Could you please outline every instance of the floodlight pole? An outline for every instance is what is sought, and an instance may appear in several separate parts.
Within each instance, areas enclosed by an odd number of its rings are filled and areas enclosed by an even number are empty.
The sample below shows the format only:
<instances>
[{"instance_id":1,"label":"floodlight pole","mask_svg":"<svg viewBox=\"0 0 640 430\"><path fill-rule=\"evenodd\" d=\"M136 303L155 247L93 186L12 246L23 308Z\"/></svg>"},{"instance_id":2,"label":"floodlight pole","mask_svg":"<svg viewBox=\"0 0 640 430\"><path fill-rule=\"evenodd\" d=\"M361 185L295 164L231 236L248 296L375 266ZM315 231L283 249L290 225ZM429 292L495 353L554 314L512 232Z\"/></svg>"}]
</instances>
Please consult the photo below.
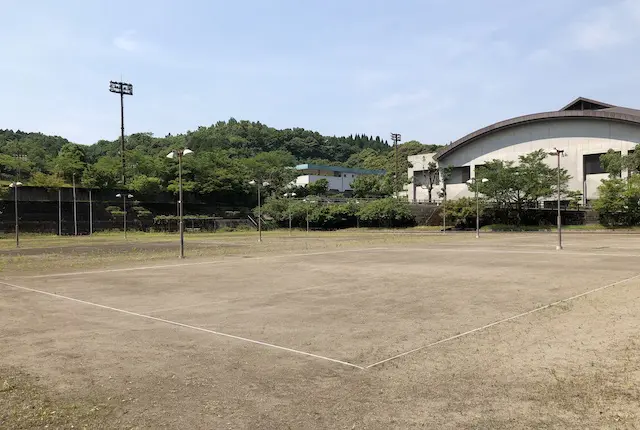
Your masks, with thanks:
<instances>
[{"instance_id":1,"label":"floodlight pole","mask_svg":"<svg viewBox=\"0 0 640 430\"><path fill-rule=\"evenodd\" d=\"M391 133L391 138L394 143L395 161L394 184L394 189L396 200L399 198L398 181L398 143L401 139L401 134L397 133Z\"/></svg>"},{"instance_id":2,"label":"floodlight pole","mask_svg":"<svg viewBox=\"0 0 640 430\"><path fill-rule=\"evenodd\" d=\"M561 213L561 190L560 157L564 155L564 150L560 150L556 148L547 154L557 157L557 223L558 239L558 243L556 247L557 250L563 250L562 241L562 236Z\"/></svg>"},{"instance_id":3,"label":"floodlight pole","mask_svg":"<svg viewBox=\"0 0 640 430\"><path fill-rule=\"evenodd\" d=\"M133 89L132 84L128 83L120 82L110 81L110 86L109 91L120 95L121 106L121 138L120 136L121 144L121 157L122 179L123 189L126 185L125 170L125 143L124 120L124 95L133 95Z\"/></svg>"}]
</instances>

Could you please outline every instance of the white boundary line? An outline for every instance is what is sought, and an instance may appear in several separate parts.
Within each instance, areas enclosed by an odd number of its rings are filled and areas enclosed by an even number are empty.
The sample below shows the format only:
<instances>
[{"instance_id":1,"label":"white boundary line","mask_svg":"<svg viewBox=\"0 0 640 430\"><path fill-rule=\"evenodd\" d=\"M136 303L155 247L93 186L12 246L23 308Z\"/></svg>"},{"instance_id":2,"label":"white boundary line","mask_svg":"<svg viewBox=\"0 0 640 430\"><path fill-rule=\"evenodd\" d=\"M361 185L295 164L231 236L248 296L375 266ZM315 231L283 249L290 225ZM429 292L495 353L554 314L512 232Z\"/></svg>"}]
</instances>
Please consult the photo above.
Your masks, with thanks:
<instances>
[{"instance_id":1,"label":"white boundary line","mask_svg":"<svg viewBox=\"0 0 640 430\"><path fill-rule=\"evenodd\" d=\"M322 251L307 253L283 254L262 256L245 258L241 257L233 257L229 259L204 261L172 264L123 268L97 270L76 272L57 273L49 274L26 276L21 276L15 277L21 279L36 279L88 275L95 274L112 273L142 270L147 270L182 267L198 265L236 263L242 261L251 261L278 258L287 257L294 257L344 253L351 252L361 252L385 250L389 248L381 247L375 248L361 248L327 251Z\"/></svg>"},{"instance_id":2,"label":"white boundary line","mask_svg":"<svg viewBox=\"0 0 640 430\"><path fill-rule=\"evenodd\" d=\"M615 253L595 252L584 252L561 250L555 250L550 245L549 250L545 251L502 249L494 249L498 247L495 247L470 246L472 247L460 248L442 248L436 247L414 248L386 248L385 250L392 252L408 252L425 251L429 252L438 251L456 252L479 253L499 253L545 255L554 256L571 255L578 256L582 255L589 256L602 256L625 257L640 257L640 254ZM503 246L507 247L510 245L505 245Z\"/></svg>"},{"instance_id":3,"label":"white boundary line","mask_svg":"<svg viewBox=\"0 0 640 430\"><path fill-rule=\"evenodd\" d=\"M369 369L397 359L419 351L423 350L478 332L503 323L518 319L525 316L544 310L562 303L568 302L590 294L624 283L640 278L640 273L631 277L608 284L564 299L553 302L513 316L496 321L474 329L443 339L431 343L402 353L366 366L363 368Z\"/></svg>"},{"instance_id":4,"label":"white boundary line","mask_svg":"<svg viewBox=\"0 0 640 430\"><path fill-rule=\"evenodd\" d=\"M363 370L364 368L355 364L327 357L285 347L264 342L208 329L165 319L155 317L95 303L57 294L0 281L0 284L11 288L40 294L100 308L154 321L190 329L193 330L224 337L251 343L284 351L336 363Z\"/></svg>"}]
</instances>

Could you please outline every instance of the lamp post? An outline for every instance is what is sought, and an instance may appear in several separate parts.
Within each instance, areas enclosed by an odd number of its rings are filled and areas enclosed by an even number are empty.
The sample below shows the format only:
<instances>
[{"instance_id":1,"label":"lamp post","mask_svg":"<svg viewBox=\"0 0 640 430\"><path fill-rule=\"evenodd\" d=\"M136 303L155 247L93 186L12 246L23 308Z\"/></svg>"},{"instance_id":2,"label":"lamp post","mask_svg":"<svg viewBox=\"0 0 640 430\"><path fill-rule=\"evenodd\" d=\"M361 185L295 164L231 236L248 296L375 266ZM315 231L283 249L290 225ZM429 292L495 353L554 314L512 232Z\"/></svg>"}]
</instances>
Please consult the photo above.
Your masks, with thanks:
<instances>
[{"instance_id":1,"label":"lamp post","mask_svg":"<svg viewBox=\"0 0 640 430\"><path fill-rule=\"evenodd\" d=\"M442 190L443 196L442 210L443 220L443 234L446 234L446 210L447 194L446 183L444 179L443 180L443 186Z\"/></svg>"},{"instance_id":2,"label":"lamp post","mask_svg":"<svg viewBox=\"0 0 640 430\"><path fill-rule=\"evenodd\" d=\"M58 235L62 237L62 203L61 188L59 188L58 191Z\"/></svg>"},{"instance_id":3,"label":"lamp post","mask_svg":"<svg viewBox=\"0 0 640 430\"><path fill-rule=\"evenodd\" d=\"M317 201L304 199L305 203L307 203L306 210L306 231L308 235L310 230L309 211L309 206L307 206L311 203L317 203L315 202Z\"/></svg>"},{"instance_id":4,"label":"lamp post","mask_svg":"<svg viewBox=\"0 0 640 430\"><path fill-rule=\"evenodd\" d=\"M88 191L89 201L89 236L92 236L93 230L93 222L92 203L92 190L90 187Z\"/></svg>"},{"instance_id":5,"label":"lamp post","mask_svg":"<svg viewBox=\"0 0 640 430\"><path fill-rule=\"evenodd\" d=\"M262 242L262 236L261 213L261 186L267 187L266 186L270 185L269 182L263 181L265 182L259 183L261 182L254 180L252 180L248 183L251 185L257 185L258 212L258 233L259 235L258 242Z\"/></svg>"},{"instance_id":6,"label":"lamp post","mask_svg":"<svg viewBox=\"0 0 640 430\"><path fill-rule=\"evenodd\" d=\"M476 238L480 238L480 234L479 211L479 198L478 183L478 179L474 177L467 181L468 184L474 186L476 205ZM482 178L480 183L484 183L488 182L488 178Z\"/></svg>"},{"instance_id":7,"label":"lamp post","mask_svg":"<svg viewBox=\"0 0 640 430\"><path fill-rule=\"evenodd\" d=\"M130 199L134 197L132 194L123 193L120 193L116 194L117 199L118 198L122 198L123 200L123 223L124 235L125 241L127 238L127 209L126 205L127 199L128 197Z\"/></svg>"},{"instance_id":8,"label":"lamp post","mask_svg":"<svg viewBox=\"0 0 640 430\"><path fill-rule=\"evenodd\" d=\"M296 193L292 192L288 193L290 192L284 194L285 197L289 199L288 207L289 225L289 236L293 235L292 234L292 217L291 206L291 201L290 199L295 197Z\"/></svg>"},{"instance_id":9,"label":"lamp post","mask_svg":"<svg viewBox=\"0 0 640 430\"><path fill-rule=\"evenodd\" d=\"M401 134L397 133L391 133L391 138L394 143L395 159L394 185L394 189L396 200L399 198L398 181L398 143L401 139Z\"/></svg>"},{"instance_id":10,"label":"lamp post","mask_svg":"<svg viewBox=\"0 0 640 430\"><path fill-rule=\"evenodd\" d=\"M191 154L194 152L187 148L183 148L185 149L171 151L166 157L171 159L178 158L179 172L179 215L179 223L180 245L180 249L179 258L184 259L184 222L183 199L183 192L182 169L182 157L185 155Z\"/></svg>"},{"instance_id":11,"label":"lamp post","mask_svg":"<svg viewBox=\"0 0 640 430\"><path fill-rule=\"evenodd\" d=\"M72 176L72 180L73 202L73 209L74 231L74 236L78 236L77 219L77 204L76 191L75 178L75 174L73 174Z\"/></svg>"},{"instance_id":12,"label":"lamp post","mask_svg":"<svg viewBox=\"0 0 640 430\"><path fill-rule=\"evenodd\" d=\"M561 181L560 166L560 158L565 155L564 150L560 150L554 147L554 151L548 153L548 155L557 157L557 221L558 239L558 243L555 250L562 250L562 237L561 214L561 189L560 185Z\"/></svg>"},{"instance_id":13,"label":"lamp post","mask_svg":"<svg viewBox=\"0 0 640 430\"><path fill-rule=\"evenodd\" d=\"M129 83L110 81L109 91L115 93L120 94L121 108L121 160L122 178L122 182L123 188L126 184L125 175L125 145L124 122L124 95L133 95L133 86Z\"/></svg>"},{"instance_id":14,"label":"lamp post","mask_svg":"<svg viewBox=\"0 0 640 430\"><path fill-rule=\"evenodd\" d=\"M15 233L16 247L19 248L19 227L18 204L18 188L24 185L18 181L10 183L9 187L14 189L14 196L15 228Z\"/></svg>"}]
</instances>

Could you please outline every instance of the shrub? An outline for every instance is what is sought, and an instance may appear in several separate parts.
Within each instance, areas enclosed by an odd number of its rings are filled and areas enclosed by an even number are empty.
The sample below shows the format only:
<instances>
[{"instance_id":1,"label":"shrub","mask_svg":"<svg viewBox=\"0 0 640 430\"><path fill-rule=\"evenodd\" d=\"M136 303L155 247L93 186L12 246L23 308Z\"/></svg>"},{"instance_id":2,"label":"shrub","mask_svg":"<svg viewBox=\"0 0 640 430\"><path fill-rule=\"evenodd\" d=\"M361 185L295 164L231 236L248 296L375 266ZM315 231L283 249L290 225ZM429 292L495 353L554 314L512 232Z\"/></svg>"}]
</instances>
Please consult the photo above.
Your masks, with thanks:
<instances>
[{"instance_id":1,"label":"shrub","mask_svg":"<svg viewBox=\"0 0 640 430\"><path fill-rule=\"evenodd\" d=\"M361 205L357 213L358 216L363 223L374 226L394 227L407 226L415 224L415 218L410 209L408 203L397 200L393 198L385 198L387 199L372 200Z\"/></svg>"}]
</instances>

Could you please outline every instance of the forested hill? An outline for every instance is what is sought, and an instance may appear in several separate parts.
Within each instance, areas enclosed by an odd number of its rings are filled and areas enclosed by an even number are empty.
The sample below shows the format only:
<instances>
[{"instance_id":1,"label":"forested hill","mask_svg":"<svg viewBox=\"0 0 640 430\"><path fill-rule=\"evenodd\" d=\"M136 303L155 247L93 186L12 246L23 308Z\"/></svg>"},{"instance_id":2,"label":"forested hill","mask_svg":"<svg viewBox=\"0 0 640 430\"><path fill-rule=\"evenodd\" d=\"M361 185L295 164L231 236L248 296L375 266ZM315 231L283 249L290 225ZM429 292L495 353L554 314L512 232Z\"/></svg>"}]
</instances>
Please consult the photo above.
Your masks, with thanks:
<instances>
[{"instance_id":1,"label":"forested hill","mask_svg":"<svg viewBox=\"0 0 640 430\"><path fill-rule=\"evenodd\" d=\"M393 150L383 138L357 134L344 137L324 136L317 132L299 128L279 130L257 122L232 120L222 121L208 127L202 127L184 134L155 137L150 133L136 133L126 137L127 183L134 190L147 193L175 188L176 164L164 158L170 149L188 147L196 153L185 160L185 179L187 189L202 194L227 194L248 192L247 179L265 176L286 180L281 171L298 163L318 163L387 170L393 169ZM7 130L0 130L0 180L12 180L18 177L30 185L54 187L68 185L74 175L77 182L86 186L106 188L119 186L121 176L120 165L120 140L101 140L92 145L76 145L61 137ZM399 145L401 171L406 172L406 156L436 150L436 145L423 145L415 140Z\"/></svg>"}]
</instances>

